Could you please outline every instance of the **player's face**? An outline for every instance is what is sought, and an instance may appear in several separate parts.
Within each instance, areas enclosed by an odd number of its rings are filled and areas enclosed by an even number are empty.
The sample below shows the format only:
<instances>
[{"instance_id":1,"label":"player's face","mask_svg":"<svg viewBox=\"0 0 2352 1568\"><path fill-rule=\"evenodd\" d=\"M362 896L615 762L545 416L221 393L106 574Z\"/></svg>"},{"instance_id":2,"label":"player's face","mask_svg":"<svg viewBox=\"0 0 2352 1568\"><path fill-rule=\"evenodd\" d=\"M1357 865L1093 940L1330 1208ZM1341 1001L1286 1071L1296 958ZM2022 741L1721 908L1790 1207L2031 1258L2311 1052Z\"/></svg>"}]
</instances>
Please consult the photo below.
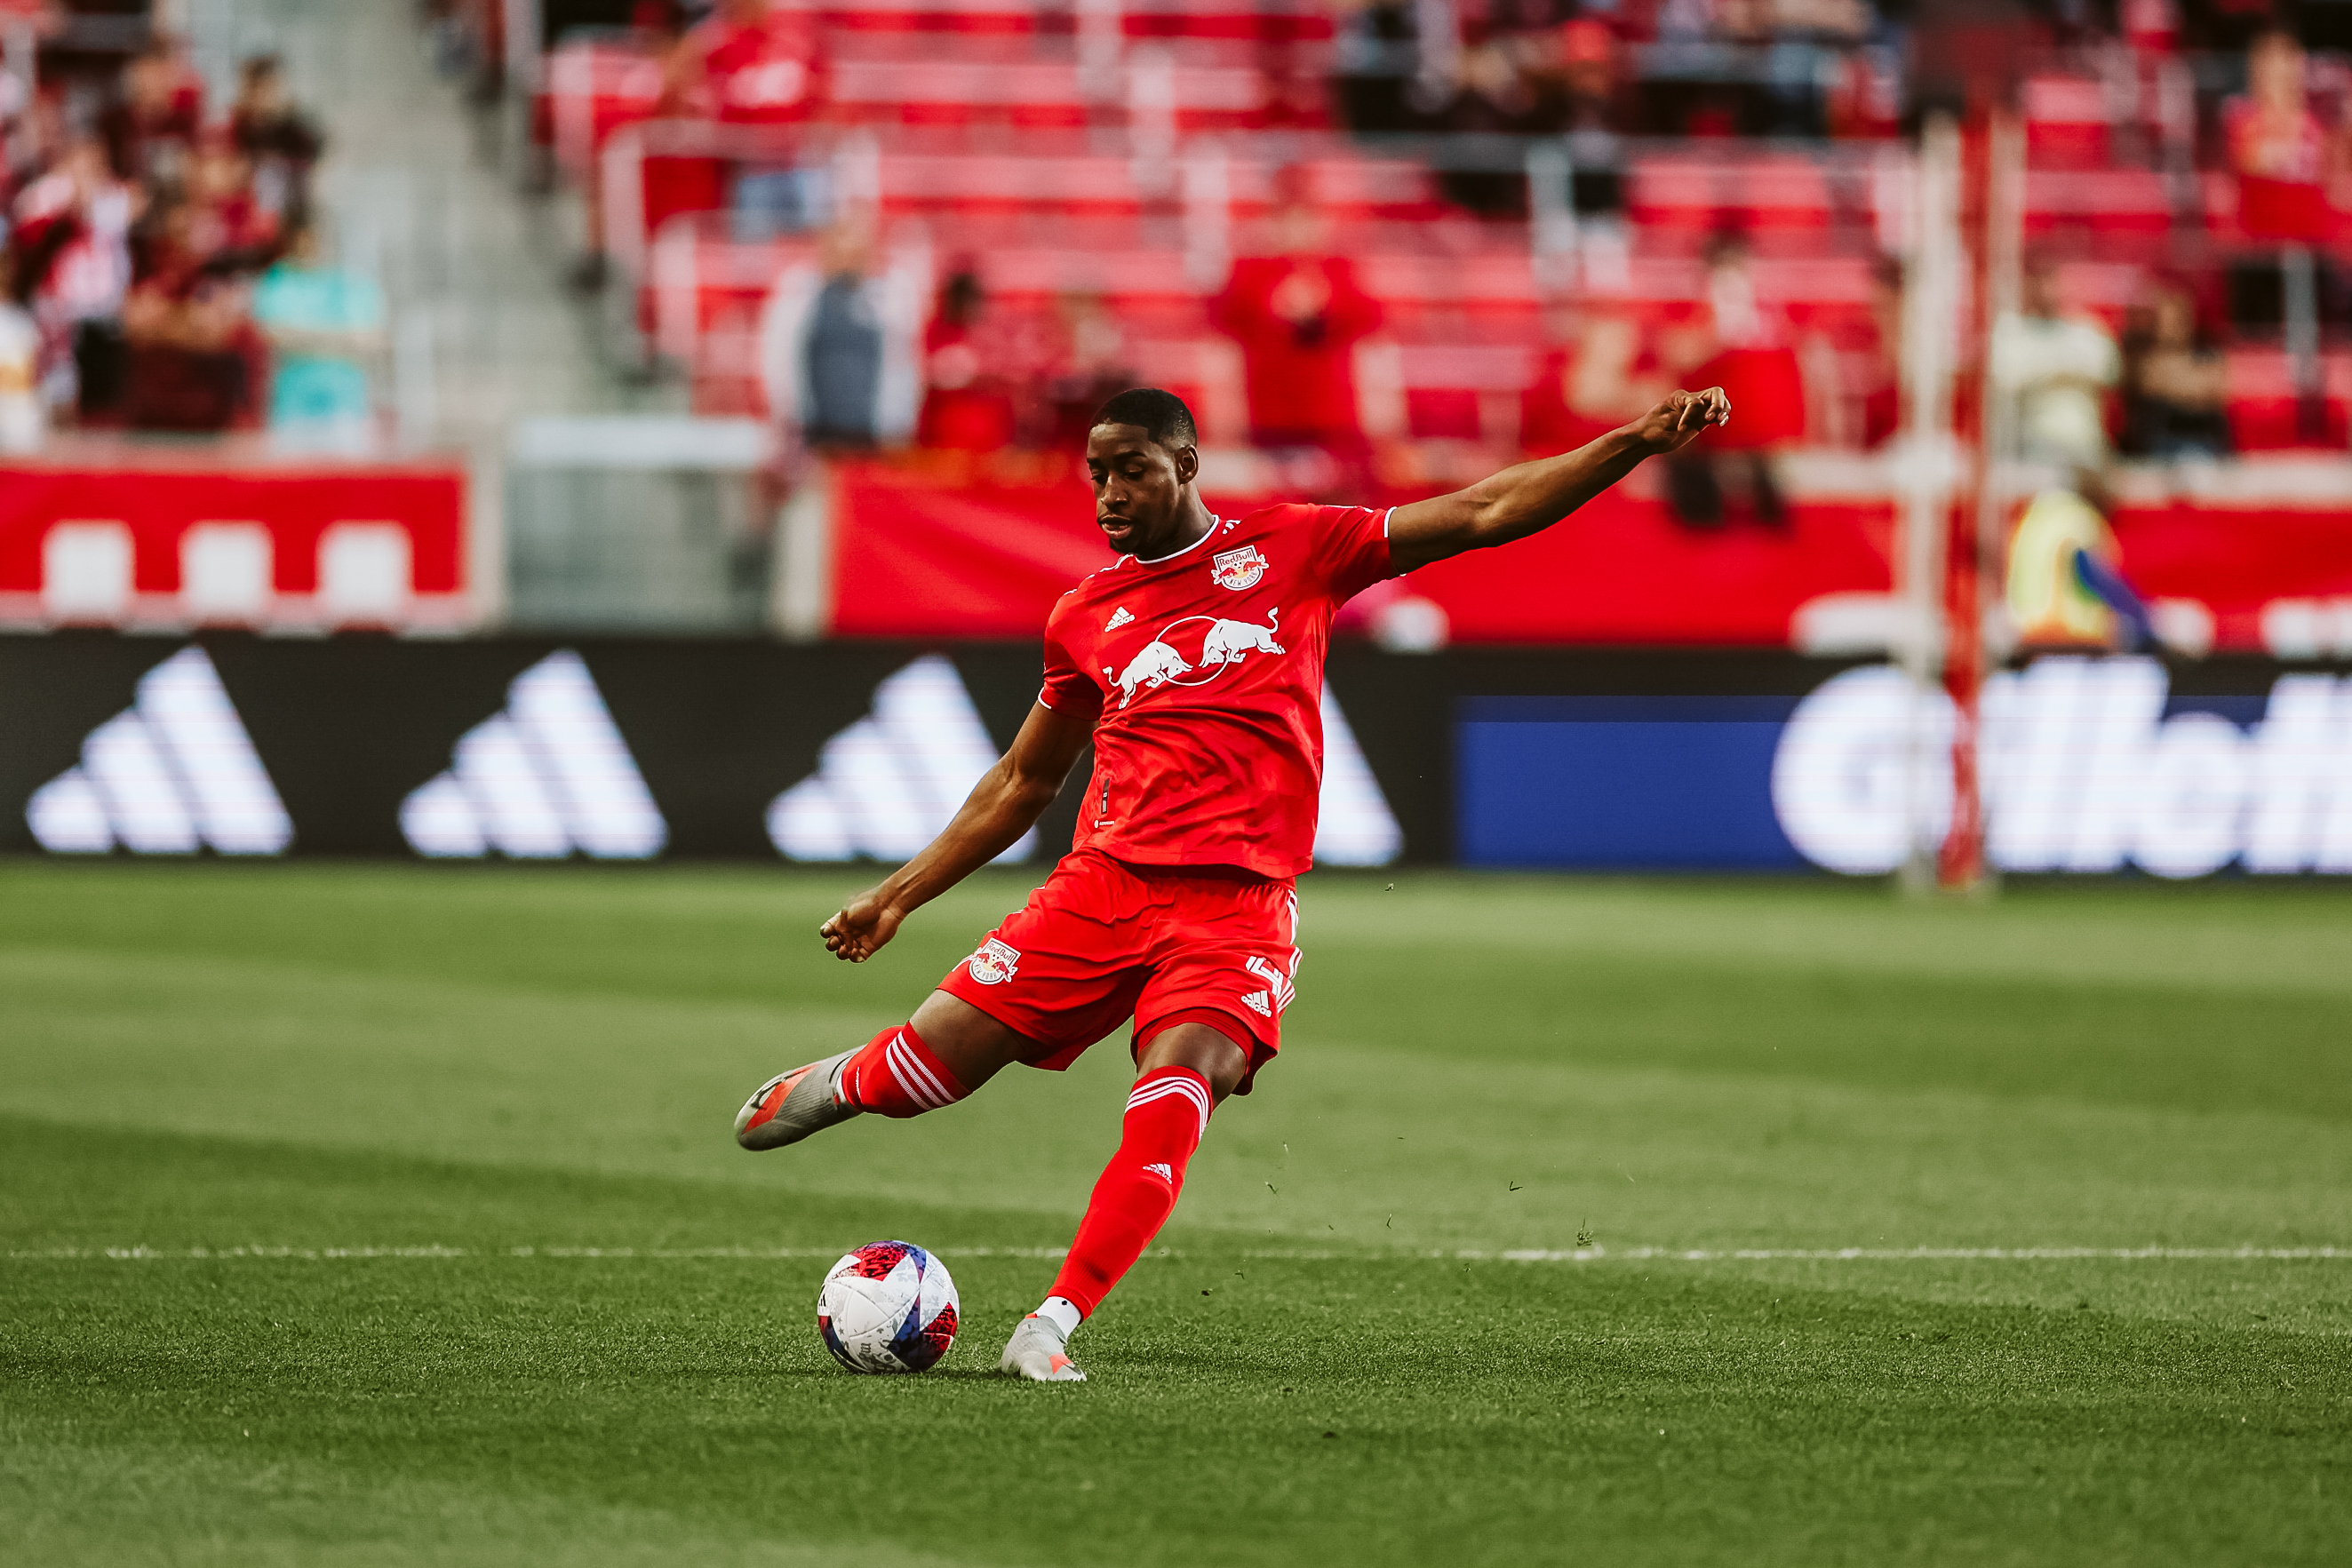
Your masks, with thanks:
<instances>
[{"instance_id":1,"label":"player's face","mask_svg":"<svg viewBox=\"0 0 2352 1568\"><path fill-rule=\"evenodd\" d=\"M1098 526L1116 552L1152 559L1186 542L1178 538L1183 490L1197 471L1198 453L1189 444L1171 451L1153 442L1141 427L1120 424L1097 425L1089 433L1087 461L1096 501Z\"/></svg>"}]
</instances>

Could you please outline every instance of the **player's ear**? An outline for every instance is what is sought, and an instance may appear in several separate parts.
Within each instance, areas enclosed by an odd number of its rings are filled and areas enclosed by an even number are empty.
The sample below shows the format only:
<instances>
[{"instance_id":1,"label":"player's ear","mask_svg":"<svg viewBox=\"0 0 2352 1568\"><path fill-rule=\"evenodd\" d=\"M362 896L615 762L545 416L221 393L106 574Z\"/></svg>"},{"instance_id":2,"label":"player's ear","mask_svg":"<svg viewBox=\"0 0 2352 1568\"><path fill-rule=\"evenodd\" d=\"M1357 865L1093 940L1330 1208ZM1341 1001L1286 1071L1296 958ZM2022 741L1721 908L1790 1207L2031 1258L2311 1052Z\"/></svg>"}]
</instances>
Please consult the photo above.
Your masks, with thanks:
<instances>
[{"instance_id":1,"label":"player's ear","mask_svg":"<svg viewBox=\"0 0 2352 1568\"><path fill-rule=\"evenodd\" d=\"M1199 454L1196 444L1187 444L1171 449L1171 458L1180 486L1192 483L1199 471Z\"/></svg>"}]
</instances>

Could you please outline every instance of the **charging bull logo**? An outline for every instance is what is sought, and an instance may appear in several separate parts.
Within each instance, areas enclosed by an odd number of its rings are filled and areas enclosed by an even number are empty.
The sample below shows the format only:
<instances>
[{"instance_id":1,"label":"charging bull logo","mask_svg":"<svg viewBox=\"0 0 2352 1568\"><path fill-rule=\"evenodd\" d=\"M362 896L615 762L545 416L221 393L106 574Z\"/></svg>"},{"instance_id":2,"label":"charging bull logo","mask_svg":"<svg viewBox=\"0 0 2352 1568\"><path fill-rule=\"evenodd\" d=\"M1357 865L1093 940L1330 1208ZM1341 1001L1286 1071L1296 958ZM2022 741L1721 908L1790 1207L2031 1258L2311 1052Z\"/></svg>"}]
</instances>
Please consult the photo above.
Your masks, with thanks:
<instances>
[{"instance_id":1,"label":"charging bull logo","mask_svg":"<svg viewBox=\"0 0 2352 1568\"><path fill-rule=\"evenodd\" d=\"M1205 616L1187 616L1168 625L1130 661L1112 683L1121 691L1119 708L1126 708L1138 694L1169 685L1202 685L1254 652L1280 655L1286 651L1275 638L1279 607L1269 610L1266 625ZM1197 656L1188 659L1181 650L1197 633L1201 645Z\"/></svg>"},{"instance_id":2,"label":"charging bull logo","mask_svg":"<svg viewBox=\"0 0 2352 1568\"><path fill-rule=\"evenodd\" d=\"M1175 648L1156 638L1143 649L1116 679L1123 694L1119 706L1125 708L1139 690L1154 689L1195 668Z\"/></svg>"}]
</instances>

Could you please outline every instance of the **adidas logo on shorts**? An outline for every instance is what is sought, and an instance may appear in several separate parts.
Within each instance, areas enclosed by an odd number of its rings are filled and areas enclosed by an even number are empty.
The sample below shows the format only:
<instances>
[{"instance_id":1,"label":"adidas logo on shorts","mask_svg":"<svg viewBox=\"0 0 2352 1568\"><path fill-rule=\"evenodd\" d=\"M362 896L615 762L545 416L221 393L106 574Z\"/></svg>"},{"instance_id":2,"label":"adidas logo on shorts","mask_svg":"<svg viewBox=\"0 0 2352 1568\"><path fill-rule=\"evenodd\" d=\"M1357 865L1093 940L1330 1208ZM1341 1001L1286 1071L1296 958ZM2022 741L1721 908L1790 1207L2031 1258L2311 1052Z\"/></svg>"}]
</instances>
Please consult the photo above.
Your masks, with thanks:
<instances>
[{"instance_id":1,"label":"adidas logo on shorts","mask_svg":"<svg viewBox=\"0 0 2352 1568\"><path fill-rule=\"evenodd\" d=\"M1143 1169L1147 1172L1157 1176L1172 1186L1173 1180L1172 1167L1168 1164L1156 1162L1145 1166Z\"/></svg>"}]
</instances>

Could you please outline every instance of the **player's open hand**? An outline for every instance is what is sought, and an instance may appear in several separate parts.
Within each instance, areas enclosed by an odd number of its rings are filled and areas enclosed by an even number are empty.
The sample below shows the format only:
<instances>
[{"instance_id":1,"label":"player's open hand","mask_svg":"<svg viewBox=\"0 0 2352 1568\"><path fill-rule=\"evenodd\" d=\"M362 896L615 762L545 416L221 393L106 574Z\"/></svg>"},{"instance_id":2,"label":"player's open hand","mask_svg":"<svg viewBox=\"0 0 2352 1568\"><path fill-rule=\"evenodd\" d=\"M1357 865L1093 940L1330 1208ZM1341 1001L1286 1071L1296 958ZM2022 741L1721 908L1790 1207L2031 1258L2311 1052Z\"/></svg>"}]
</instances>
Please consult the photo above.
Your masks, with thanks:
<instances>
[{"instance_id":1,"label":"player's open hand","mask_svg":"<svg viewBox=\"0 0 2352 1568\"><path fill-rule=\"evenodd\" d=\"M891 940L904 917L902 912L883 898L879 888L860 894L821 925L820 933L828 950L840 959L862 963Z\"/></svg>"},{"instance_id":2,"label":"player's open hand","mask_svg":"<svg viewBox=\"0 0 2352 1568\"><path fill-rule=\"evenodd\" d=\"M1728 424L1731 403L1720 386L1699 392L1675 390L1635 423L1638 434L1654 455L1677 451L1709 427Z\"/></svg>"}]
</instances>

